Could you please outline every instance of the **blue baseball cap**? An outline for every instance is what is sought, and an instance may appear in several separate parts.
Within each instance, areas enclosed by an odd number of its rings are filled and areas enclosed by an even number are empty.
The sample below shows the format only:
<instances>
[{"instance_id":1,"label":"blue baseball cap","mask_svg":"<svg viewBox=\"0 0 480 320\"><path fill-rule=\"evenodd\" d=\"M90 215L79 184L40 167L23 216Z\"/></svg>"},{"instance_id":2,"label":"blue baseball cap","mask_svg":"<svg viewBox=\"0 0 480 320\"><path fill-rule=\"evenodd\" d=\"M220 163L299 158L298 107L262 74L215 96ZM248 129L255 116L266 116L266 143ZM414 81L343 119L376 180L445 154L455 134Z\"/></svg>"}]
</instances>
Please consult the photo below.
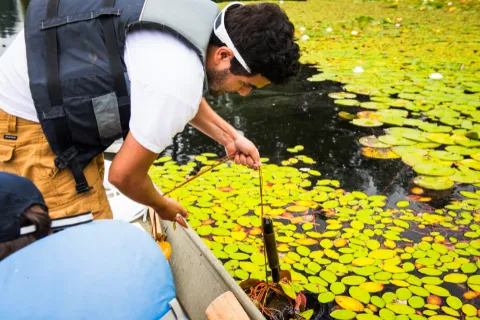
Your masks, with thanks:
<instances>
[{"instance_id":1,"label":"blue baseball cap","mask_svg":"<svg viewBox=\"0 0 480 320\"><path fill-rule=\"evenodd\" d=\"M0 242L9 241L17 238L23 235L35 232L35 227L22 227L21 222L25 211L33 205L40 205L48 212L48 208L41 193L31 180L5 172L0 172Z\"/></svg>"}]
</instances>

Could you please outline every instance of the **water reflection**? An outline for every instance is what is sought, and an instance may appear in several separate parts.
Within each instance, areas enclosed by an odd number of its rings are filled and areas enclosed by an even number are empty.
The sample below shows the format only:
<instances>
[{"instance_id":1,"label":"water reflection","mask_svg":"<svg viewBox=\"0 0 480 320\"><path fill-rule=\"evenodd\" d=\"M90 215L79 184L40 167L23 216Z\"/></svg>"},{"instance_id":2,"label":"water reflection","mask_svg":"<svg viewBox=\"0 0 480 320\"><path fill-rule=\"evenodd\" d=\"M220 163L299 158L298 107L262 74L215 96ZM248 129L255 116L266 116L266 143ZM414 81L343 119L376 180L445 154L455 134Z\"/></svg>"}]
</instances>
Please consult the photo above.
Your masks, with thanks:
<instances>
[{"instance_id":1,"label":"water reflection","mask_svg":"<svg viewBox=\"0 0 480 320\"><path fill-rule=\"evenodd\" d=\"M23 27L23 21L24 13L28 4L29 0L1 0L0 3L0 56L4 52L6 48L13 40L15 36Z\"/></svg>"}]
</instances>

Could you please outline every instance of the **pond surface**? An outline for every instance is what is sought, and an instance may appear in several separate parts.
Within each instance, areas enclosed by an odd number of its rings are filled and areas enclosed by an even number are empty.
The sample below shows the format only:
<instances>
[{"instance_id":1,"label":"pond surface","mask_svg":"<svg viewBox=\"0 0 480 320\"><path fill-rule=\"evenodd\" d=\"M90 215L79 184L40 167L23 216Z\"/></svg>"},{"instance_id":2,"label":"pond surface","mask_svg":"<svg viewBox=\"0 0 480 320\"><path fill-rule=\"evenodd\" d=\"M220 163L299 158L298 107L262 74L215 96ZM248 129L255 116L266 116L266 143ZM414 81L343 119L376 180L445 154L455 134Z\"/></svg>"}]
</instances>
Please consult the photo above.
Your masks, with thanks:
<instances>
[{"instance_id":1,"label":"pond surface","mask_svg":"<svg viewBox=\"0 0 480 320\"><path fill-rule=\"evenodd\" d=\"M25 1L11 0L2 0L0 3L0 55L2 55L5 50L15 37L16 33L23 28L23 14L25 6L24 5Z\"/></svg>"}]
</instances>

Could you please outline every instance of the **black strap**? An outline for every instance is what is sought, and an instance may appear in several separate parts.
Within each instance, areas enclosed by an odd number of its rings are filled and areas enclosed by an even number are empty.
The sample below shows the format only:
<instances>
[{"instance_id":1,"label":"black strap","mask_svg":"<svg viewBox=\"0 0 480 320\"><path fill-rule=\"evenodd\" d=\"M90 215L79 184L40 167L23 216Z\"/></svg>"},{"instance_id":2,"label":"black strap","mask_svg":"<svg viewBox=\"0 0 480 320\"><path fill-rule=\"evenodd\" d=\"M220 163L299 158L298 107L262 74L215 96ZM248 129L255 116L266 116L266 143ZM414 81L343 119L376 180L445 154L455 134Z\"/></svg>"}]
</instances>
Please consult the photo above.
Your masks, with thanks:
<instances>
[{"instance_id":1,"label":"black strap","mask_svg":"<svg viewBox=\"0 0 480 320\"><path fill-rule=\"evenodd\" d=\"M63 96L60 84L59 76L58 57L57 31L55 27L51 29L46 31L46 35L45 37L47 46L46 47L47 83L51 106L53 107L62 106L63 104ZM57 16L59 0L49 0L47 8L47 19L53 18Z\"/></svg>"},{"instance_id":2,"label":"black strap","mask_svg":"<svg viewBox=\"0 0 480 320\"><path fill-rule=\"evenodd\" d=\"M123 65L120 54L120 51L118 47L118 43L113 20L115 16L109 16L100 18L103 26L104 35L104 39L108 55L110 70L113 77L114 82L114 86L117 97L117 99L128 96L128 91L123 70ZM115 0L104 0L104 7L113 7L115 3Z\"/></svg>"},{"instance_id":3,"label":"black strap","mask_svg":"<svg viewBox=\"0 0 480 320\"><path fill-rule=\"evenodd\" d=\"M73 145L63 107L63 95L59 76L58 55L57 28L52 28L45 31L46 50L45 54L46 56L47 84L50 101L50 109L44 112L43 119L53 122L54 134L52 148L56 155L55 162L56 167L60 169L70 168L75 180L77 193L85 192L91 189L88 184L82 168L75 156L79 153ZM47 19L51 19L57 17L59 0L49 0L47 7Z\"/></svg>"}]
</instances>

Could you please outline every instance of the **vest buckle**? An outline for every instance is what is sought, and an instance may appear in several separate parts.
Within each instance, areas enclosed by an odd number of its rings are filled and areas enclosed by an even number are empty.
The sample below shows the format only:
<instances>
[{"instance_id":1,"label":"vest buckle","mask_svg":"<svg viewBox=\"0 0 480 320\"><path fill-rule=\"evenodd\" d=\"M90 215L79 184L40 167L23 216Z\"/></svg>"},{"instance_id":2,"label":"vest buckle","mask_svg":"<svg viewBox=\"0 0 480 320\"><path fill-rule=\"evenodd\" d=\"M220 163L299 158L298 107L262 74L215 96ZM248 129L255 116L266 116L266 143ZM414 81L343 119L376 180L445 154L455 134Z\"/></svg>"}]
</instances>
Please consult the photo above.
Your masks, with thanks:
<instances>
[{"instance_id":1,"label":"vest buckle","mask_svg":"<svg viewBox=\"0 0 480 320\"><path fill-rule=\"evenodd\" d=\"M54 162L55 166L59 169L63 169L67 168L72 160L78 153L77 149L73 146L62 152L55 157Z\"/></svg>"},{"instance_id":2,"label":"vest buckle","mask_svg":"<svg viewBox=\"0 0 480 320\"><path fill-rule=\"evenodd\" d=\"M84 182L78 183L75 185L76 191L78 194L87 192L92 189L94 189L91 186L90 187L86 181Z\"/></svg>"}]
</instances>

